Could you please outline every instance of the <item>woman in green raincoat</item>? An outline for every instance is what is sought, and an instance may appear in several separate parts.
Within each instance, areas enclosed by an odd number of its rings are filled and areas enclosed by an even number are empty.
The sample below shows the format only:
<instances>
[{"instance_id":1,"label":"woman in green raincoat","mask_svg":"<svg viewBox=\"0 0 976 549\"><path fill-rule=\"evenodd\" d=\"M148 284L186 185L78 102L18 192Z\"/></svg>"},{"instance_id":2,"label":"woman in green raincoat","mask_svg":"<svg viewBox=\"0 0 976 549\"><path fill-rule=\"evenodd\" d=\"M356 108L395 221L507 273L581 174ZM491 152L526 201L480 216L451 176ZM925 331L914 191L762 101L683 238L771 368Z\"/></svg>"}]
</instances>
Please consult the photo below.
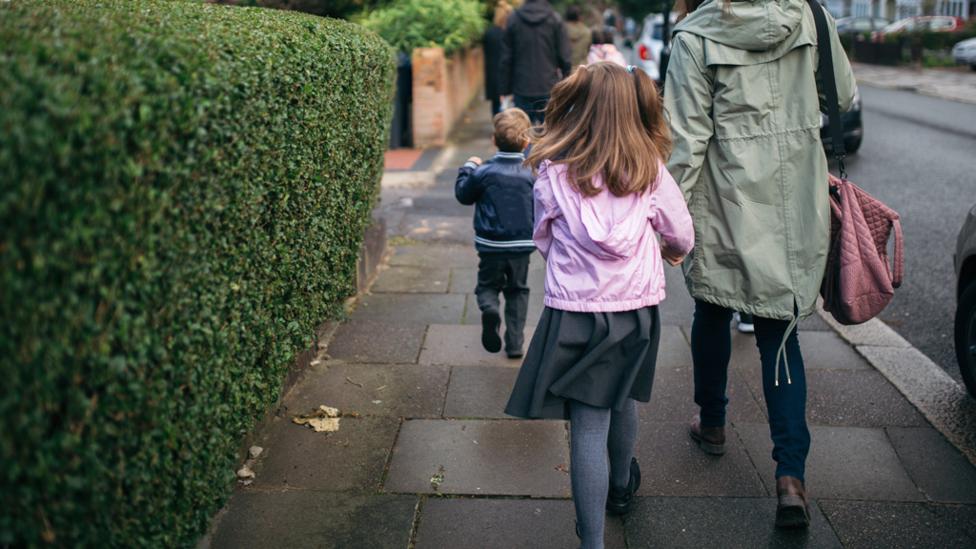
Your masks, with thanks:
<instances>
[{"instance_id":1,"label":"woman in green raincoat","mask_svg":"<svg viewBox=\"0 0 976 549\"><path fill-rule=\"evenodd\" d=\"M825 266L828 247L829 215L826 157L820 140L821 112L817 77L817 36L813 14L806 0L706 0L698 6L689 5L689 14L676 26L664 93L665 107L673 135L674 149L668 167L683 191L695 223L695 249L683 266L688 287L696 303L691 339L695 384L695 401L701 409L691 424L691 435L706 453L724 454L727 371L731 352L730 318L734 310L752 314L762 365L763 385L773 443L779 501L775 524L782 527L806 527L809 521L804 484L804 467L811 440L805 418L806 389L803 362L796 333L797 319L813 312ZM841 109L848 109L855 95L854 78L829 14L834 69Z\"/></svg>"}]
</instances>

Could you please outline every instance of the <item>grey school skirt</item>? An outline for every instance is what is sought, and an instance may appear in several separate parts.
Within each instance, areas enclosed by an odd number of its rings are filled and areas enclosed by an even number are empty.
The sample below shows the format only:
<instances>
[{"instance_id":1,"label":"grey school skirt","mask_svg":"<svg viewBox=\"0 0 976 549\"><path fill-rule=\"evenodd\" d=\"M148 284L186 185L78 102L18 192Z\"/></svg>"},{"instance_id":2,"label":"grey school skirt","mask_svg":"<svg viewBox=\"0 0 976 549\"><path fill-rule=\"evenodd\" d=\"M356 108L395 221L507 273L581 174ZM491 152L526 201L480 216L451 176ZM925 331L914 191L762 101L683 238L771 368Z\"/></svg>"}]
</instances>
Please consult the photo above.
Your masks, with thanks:
<instances>
[{"instance_id":1,"label":"grey school skirt","mask_svg":"<svg viewBox=\"0 0 976 549\"><path fill-rule=\"evenodd\" d=\"M650 398L660 335L660 322L657 305L631 311L603 313L580 313L544 308L505 410L507 415L535 419L568 419L567 400L575 400L596 407L621 410L628 397L646 403Z\"/></svg>"}]
</instances>

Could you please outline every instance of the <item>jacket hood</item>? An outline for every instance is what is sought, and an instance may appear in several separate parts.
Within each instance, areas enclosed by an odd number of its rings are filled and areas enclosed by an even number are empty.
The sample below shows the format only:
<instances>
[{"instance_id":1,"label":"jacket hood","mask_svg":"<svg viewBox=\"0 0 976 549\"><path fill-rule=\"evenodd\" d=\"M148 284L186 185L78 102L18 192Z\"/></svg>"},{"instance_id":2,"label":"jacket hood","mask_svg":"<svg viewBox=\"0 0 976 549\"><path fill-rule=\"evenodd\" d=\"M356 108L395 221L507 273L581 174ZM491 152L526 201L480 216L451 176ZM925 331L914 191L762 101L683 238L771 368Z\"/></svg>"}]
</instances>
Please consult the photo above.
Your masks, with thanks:
<instances>
[{"instance_id":1,"label":"jacket hood","mask_svg":"<svg viewBox=\"0 0 976 549\"><path fill-rule=\"evenodd\" d=\"M779 48L786 42L796 38L799 33L807 2L803 0L749 0L733 1L728 11L723 8L724 4L723 0L706 0L701 6L676 25L674 32L688 32L720 44L741 50L756 52L763 52Z\"/></svg>"},{"instance_id":2,"label":"jacket hood","mask_svg":"<svg viewBox=\"0 0 976 549\"><path fill-rule=\"evenodd\" d=\"M625 259L632 255L642 237L649 230L648 215L637 215L636 212L648 212L650 208L651 192L617 197L605 190L596 196L586 197L574 190L569 179L566 165L545 162L541 167L552 182L553 195L567 222L568 228L578 244L596 257L605 260ZM602 187L602 182L598 176L596 183Z\"/></svg>"},{"instance_id":3,"label":"jacket hood","mask_svg":"<svg viewBox=\"0 0 976 549\"><path fill-rule=\"evenodd\" d=\"M531 25L540 25L555 14L551 5L545 0L528 0L516 13L522 20Z\"/></svg>"}]
</instances>

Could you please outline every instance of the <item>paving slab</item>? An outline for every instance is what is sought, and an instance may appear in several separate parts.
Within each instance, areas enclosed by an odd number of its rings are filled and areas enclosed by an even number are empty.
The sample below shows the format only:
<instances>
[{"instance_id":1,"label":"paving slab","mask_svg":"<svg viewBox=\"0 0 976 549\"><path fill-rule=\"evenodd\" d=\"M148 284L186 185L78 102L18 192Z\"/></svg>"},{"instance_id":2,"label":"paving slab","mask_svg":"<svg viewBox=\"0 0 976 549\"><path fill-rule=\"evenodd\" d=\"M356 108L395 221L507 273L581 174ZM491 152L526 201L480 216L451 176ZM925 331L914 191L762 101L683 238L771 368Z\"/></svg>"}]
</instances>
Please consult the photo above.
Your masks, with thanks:
<instances>
[{"instance_id":1,"label":"paving slab","mask_svg":"<svg viewBox=\"0 0 976 549\"><path fill-rule=\"evenodd\" d=\"M475 234L470 216L460 215L440 215L409 211L403 218L399 227L399 233L410 239L430 243L444 243L461 244L470 243L472 247Z\"/></svg>"},{"instance_id":2,"label":"paving slab","mask_svg":"<svg viewBox=\"0 0 976 549\"><path fill-rule=\"evenodd\" d=\"M918 426L928 425L922 415L881 375L877 371L865 370L808 370L806 374L807 384L807 416L809 424L816 425L848 426L857 427ZM762 382L759 375L745 375L745 379L761 406L765 409Z\"/></svg>"},{"instance_id":3,"label":"paving slab","mask_svg":"<svg viewBox=\"0 0 976 549\"><path fill-rule=\"evenodd\" d=\"M806 486L811 497L824 498L908 501L919 501L925 499L904 469L886 435L882 429L843 427L826 427L810 426L812 445L806 466ZM768 425L737 423L734 427L771 494L775 493L775 463L771 457L772 447Z\"/></svg>"},{"instance_id":4,"label":"paving slab","mask_svg":"<svg viewBox=\"0 0 976 549\"><path fill-rule=\"evenodd\" d=\"M639 404L639 413L645 420L681 423L688 423L695 414L699 413L699 408L694 402L694 390L693 369L689 367L668 367L666 362L659 360L655 375L654 386L650 402L646 404ZM743 379L746 374L730 369L727 391L729 402L727 406L727 421L762 422L767 421L764 404L753 395L752 391Z\"/></svg>"},{"instance_id":5,"label":"paving slab","mask_svg":"<svg viewBox=\"0 0 976 549\"><path fill-rule=\"evenodd\" d=\"M371 496L304 491L250 492L237 492L231 499L210 540L210 547L217 549L264 549L274 547L293 549L349 549L391 547L408 547L417 498L410 496L379 495Z\"/></svg>"},{"instance_id":6,"label":"paving slab","mask_svg":"<svg viewBox=\"0 0 976 549\"><path fill-rule=\"evenodd\" d=\"M479 549L513 548L536 549L578 547L579 541L575 534L575 511L571 500L468 498L429 498L424 505L417 535L416 547L433 549L452 548ZM622 521L608 516L605 531L605 546L609 549L622 549L626 547Z\"/></svg>"},{"instance_id":7,"label":"paving slab","mask_svg":"<svg viewBox=\"0 0 976 549\"><path fill-rule=\"evenodd\" d=\"M811 524L807 531L786 531L775 528L773 524L777 502L775 498L640 497L635 508L624 523L629 548L643 548L660 547L698 549L706 547L762 548L841 548L841 544L815 503L810 506Z\"/></svg>"},{"instance_id":8,"label":"paving slab","mask_svg":"<svg viewBox=\"0 0 976 549\"><path fill-rule=\"evenodd\" d=\"M404 266L400 267L390 267L381 273L369 291L376 293L429 293L440 294L447 293L449 287L451 272L450 268L411 267Z\"/></svg>"},{"instance_id":9,"label":"paving slab","mask_svg":"<svg viewBox=\"0 0 976 549\"><path fill-rule=\"evenodd\" d=\"M410 493L488 495L519 495L541 497L570 497L570 485L568 472L569 456L565 423L556 421L486 420L410 420L404 422L396 443L385 488L389 492Z\"/></svg>"},{"instance_id":10,"label":"paving slab","mask_svg":"<svg viewBox=\"0 0 976 549\"><path fill-rule=\"evenodd\" d=\"M976 468L953 446L938 432L930 427L912 428L891 427L886 429L889 438L910 477L931 501L959 503L976 503Z\"/></svg>"},{"instance_id":11,"label":"paving slab","mask_svg":"<svg viewBox=\"0 0 976 549\"><path fill-rule=\"evenodd\" d=\"M463 317L465 296L452 294L438 295L416 294L372 294L361 300L352 316L352 320L369 320L409 324L429 324L438 323L442 324L459 323ZM373 338L380 334L372 333Z\"/></svg>"},{"instance_id":12,"label":"paving slab","mask_svg":"<svg viewBox=\"0 0 976 549\"><path fill-rule=\"evenodd\" d=\"M925 417L930 423L967 456L971 463L976 464L976 401L962 387L937 365L915 348L904 349L887 347L858 346L858 351L902 393Z\"/></svg>"},{"instance_id":13,"label":"paving slab","mask_svg":"<svg viewBox=\"0 0 976 549\"><path fill-rule=\"evenodd\" d=\"M689 437L687 423L666 423L641 421L635 455L641 464L642 480L640 496L764 496L768 494L741 443L734 437L728 437L726 454L720 457L707 455Z\"/></svg>"},{"instance_id":14,"label":"paving slab","mask_svg":"<svg viewBox=\"0 0 976 549\"><path fill-rule=\"evenodd\" d=\"M352 362L375 363L416 363L426 330L426 325L418 323L376 320L353 319L340 325L328 346L328 353L331 358Z\"/></svg>"},{"instance_id":15,"label":"paving slab","mask_svg":"<svg viewBox=\"0 0 976 549\"><path fill-rule=\"evenodd\" d=\"M448 293L472 294L476 288L477 282L477 274L478 270L476 266L474 267L456 267L451 269L451 279Z\"/></svg>"},{"instance_id":16,"label":"paving slab","mask_svg":"<svg viewBox=\"0 0 976 549\"><path fill-rule=\"evenodd\" d=\"M483 348L481 342L481 327L470 325L457 325L433 324L429 327L419 358L419 364L439 364L457 366L488 366L516 368L521 365L523 359L509 359L504 352L490 353ZM526 326L524 333L526 350L534 332L534 326Z\"/></svg>"},{"instance_id":17,"label":"paving slab","mask_svg":"<svg viewBox=\"0 0 976 549\"><path fill-rule=\"evenodd\" d=\"M352 490L371 491L379 488L388 456L395 440L399 421L393 418L341 418L339 431L332 433L316 432L306 426L293 424L290 417L274 418L258 445L265 449L254 468L256 476L252 489L276 489L293 488L322 490L335 492Z\"/></svg>"},{"instance_id":18,"label":"paving slab","mask_svg":"<svg viewBox=\"0 0 976 549\"><path fill-rule=\"evenodd\" d=\"M976 541L960 529L952 527L942 518L932 506L927 504L821 500L820 505L840 539L848 549L899 548L914 549L931 548L935 549L973 547Z\"/></svg>"},{"instance_id":19,"label":"paving slab","mask_svg":"<svg viewBox=\"0 0 976 549\"><path fill-rule=\"evenodd\" d=\"M344 413L354 412L364 416L421 417L441 417L451 368L434 366L328 363L324 367L308 373L304 381L288 394L284 402L290 411L303 412L324 404L339 408Z\"/></svg>"},{"instance_id":20,"label":"paving slab","mask_svg":"<svg viewBox=\"0 0 976 549\"><path fill-rule=\"evenodd\" d=\"M944 524L962 531L973 540L972 546L976 547L976 505L962 505L930 504L928 507L936 512L940 517Z\"/></svg>"},{"instance_id":21,"label":"paving slab","mask_svg":"<svg viewBox=\"0 0 976 549\"><path fill-rule=\"evenodd\" d=\"M690 347L684 334L678 326L670 325L662 325L656 364L657 368L664 369L691 368L692 362Z\"/></svg>"},{"instance_id":22,"label":"paving slab","mask_svg":"<svg viewBox=\"0 0 976 549\"><path fill-rule=\"evenodd\" d=\"M473 244L457 245L443 245L432 246L414 242L407 245L400 245L396 246L388 261L391 266L405 266L443 268L465 267L476 268L478 263L478 258Z\"/></svg>"},{"instance_id":23,"label":"paving slab","mask_svg":"<svg viewBox=\"0 0 976 549\"><path fill-rule=\"evenodd\" d=\"M491 418L512 419L503 412L518 374L518 369L491 367L459 367L452 370L443 416L450 418Z\"/></svg>"}]
</instances>

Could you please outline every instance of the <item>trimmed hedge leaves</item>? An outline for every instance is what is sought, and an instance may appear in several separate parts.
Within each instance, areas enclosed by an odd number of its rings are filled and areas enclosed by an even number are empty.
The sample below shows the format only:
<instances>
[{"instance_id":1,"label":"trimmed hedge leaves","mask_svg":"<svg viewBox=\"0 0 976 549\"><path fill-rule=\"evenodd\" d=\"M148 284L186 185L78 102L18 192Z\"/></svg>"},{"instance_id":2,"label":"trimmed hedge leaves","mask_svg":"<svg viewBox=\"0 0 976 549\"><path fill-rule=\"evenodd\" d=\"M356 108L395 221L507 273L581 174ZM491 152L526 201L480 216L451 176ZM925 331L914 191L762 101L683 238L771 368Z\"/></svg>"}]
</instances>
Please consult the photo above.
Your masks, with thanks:
<instances>
[{"instance_id":1,"label":"trimmed hedge leaves","mask_svg":"<svg viewBox=\"0 0 976 549\"><path fill-rule=\"evenodd\" d=\"M16 0L0 4L0 307L3 317L0 358L0 545L117 546L192 546L230 491L240 438L277 398L283 376L295 353L310 344L315 325L339 313L341 300L353 292L357 251L376 196L391 109L393 66L391 49L379 38L355 25L296 13L165 0Z\"/></svg>"}]
</instances>

